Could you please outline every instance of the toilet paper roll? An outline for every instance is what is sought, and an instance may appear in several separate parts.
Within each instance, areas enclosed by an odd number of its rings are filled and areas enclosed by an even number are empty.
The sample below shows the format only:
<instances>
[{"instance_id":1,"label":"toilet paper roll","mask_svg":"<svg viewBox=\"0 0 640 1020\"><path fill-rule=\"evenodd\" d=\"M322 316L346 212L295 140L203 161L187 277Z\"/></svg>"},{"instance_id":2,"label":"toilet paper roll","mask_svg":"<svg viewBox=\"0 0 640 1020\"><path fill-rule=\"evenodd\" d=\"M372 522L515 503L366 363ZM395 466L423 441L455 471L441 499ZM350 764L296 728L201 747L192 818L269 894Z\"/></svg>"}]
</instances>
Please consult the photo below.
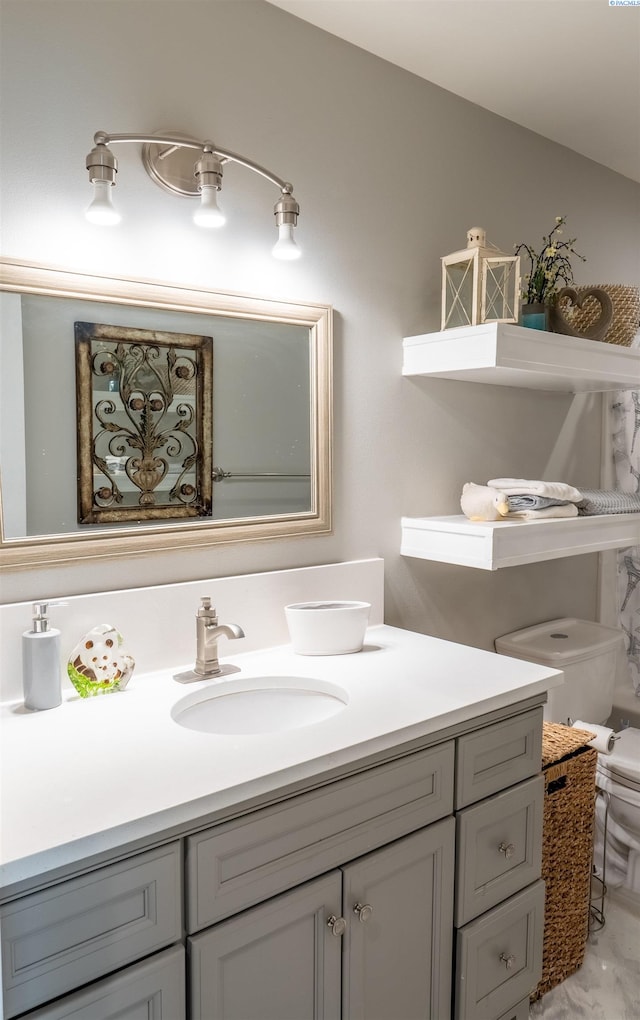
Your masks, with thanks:
<instances>
[{"instance_id":1,"label":"toilet paper roll","mask_svg":"<svg viewBox=\"0 0 640 1020\"><path fill-rule=\"evenodd\" d=\"M613 730L609 728L580 720L576 720L571 724L575 728L591 731L596 734L595 738L589 742L589 746L604 754L611 754L615 745L615 734Z\"/></svg>"}]
</instances>

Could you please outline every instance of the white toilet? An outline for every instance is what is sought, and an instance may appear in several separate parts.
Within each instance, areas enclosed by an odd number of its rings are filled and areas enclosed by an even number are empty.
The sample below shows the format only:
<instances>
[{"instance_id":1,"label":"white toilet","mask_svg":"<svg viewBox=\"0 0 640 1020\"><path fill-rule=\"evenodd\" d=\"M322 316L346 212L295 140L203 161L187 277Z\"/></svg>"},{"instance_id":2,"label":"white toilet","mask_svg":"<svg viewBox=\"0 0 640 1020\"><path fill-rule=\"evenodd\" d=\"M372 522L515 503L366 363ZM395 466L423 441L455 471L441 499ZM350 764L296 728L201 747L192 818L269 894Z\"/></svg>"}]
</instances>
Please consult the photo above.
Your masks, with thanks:
<instances>
[{"instance_id":1,"label":"white toilet","mask_svg":"<svg viewBox=\"0 0 640 1020\"><path fill-rule=\"evenodd\" d=\"M596 623L569 618L552 620L496 639L495 648L498 653L552 667L564 671L565 683L549 691L544 717L546 721L566 723L570 720L579 720L605 726L612 709L617 672L626 668L623 632ZM605 815L608 800L606 867L606 885L611 888L618 887L640 901L640 729L628 728L618 733L611 753L599 752L596 779L597 788L608 796L598 796L596 808L595 866L599 875L602 871Z\"/></svg>"}]
</instances>

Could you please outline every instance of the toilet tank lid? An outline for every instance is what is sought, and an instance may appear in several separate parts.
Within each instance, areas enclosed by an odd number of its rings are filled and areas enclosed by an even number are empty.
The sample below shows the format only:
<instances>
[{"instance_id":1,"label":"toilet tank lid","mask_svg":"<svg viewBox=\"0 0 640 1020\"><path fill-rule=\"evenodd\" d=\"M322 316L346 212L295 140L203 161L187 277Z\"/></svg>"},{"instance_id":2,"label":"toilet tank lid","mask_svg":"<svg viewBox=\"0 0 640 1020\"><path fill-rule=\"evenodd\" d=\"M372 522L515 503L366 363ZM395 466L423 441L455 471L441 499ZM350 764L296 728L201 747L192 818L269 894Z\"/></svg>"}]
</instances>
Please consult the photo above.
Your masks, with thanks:
<instances>
[{"instance_id":1,"label":"toilet tank lid","mask_svg":"<svg viewBox=\"0 0 640 1020\"><path fill-rule=\"evenodd\" d=\"M498 653L516 658L532 661L561 669L565 666L585 660L622 646L623 642L623 632L594 622L571 618L560 618L508 634L496 639L495 648Z\"/></svg>"}]
</instances>

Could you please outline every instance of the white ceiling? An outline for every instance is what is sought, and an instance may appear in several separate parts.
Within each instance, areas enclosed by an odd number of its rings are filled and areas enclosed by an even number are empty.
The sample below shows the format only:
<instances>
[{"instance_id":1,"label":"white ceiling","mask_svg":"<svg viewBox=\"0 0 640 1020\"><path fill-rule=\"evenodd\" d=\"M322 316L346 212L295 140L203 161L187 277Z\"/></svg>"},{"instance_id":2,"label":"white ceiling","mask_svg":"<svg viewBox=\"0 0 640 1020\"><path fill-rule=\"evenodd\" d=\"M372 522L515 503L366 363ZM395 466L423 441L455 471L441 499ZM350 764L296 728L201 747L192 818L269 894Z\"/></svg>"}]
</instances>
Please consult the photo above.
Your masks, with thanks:
<instances>
[{"instance_id":1,"label":"white ceiling","mask_svg":"<svg viewBox=\"0 0 640 1020\"><path fill-rule=\"evenodd\" d=\"M268 0L276 6L479 105L574 150L634 180L640 181L640 3L636 0Z\"/></svg>"}]
</instances>

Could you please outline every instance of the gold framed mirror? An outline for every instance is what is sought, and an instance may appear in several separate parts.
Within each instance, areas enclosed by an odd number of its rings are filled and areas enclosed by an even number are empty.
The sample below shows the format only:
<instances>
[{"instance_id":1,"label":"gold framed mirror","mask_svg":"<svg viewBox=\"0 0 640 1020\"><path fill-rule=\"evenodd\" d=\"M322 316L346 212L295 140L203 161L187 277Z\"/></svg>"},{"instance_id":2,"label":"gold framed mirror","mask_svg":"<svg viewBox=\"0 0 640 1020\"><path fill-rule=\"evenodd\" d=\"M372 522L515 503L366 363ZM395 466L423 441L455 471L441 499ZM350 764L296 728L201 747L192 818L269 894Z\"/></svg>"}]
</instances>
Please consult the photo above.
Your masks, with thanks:
<instances>
[{"instance_id":1,"label":"gold framed mirror","mask_svg":"<svg viewBox=\"0 0 640 1020\"><path fill-rule=\"evenodd\" d=\"M0 463L1 497L0 565L16 568L262 539L331 532L332 390L332 307L280 301L131 279L111 279L0 257ZM131 450L113 446L97 456L80 433L100 414L110 430L109 408L122 409L119 373L125 354L104 339L154 338L157 350L165 343L175 366L175 351L186 344L202 380L198 415L192 416L193 394L173 399L171 423L193 421L191 447L206 454L199 461L199 474L186 477L194 458L187 454L173 462L157 451L170 441L157 426L155 460L166 460L155 475L173 472L182 490L182 509L172 512L175 495L166 499L161 513L137 512L129 495L126 515L87 512L87 500L100 490L103 502L110 503L114 491L134 490L138 502L143 489L132 465ZM83 394L92 393L92 411L81 414L76 397L75 324L86 337L89 325L97 369L93 382L84 381ZM134 401L156 412L156 425L167 409L170 391L155 382L155 389L134 393ZM199 343L210 337L211 351L201 359ZM187 377L192 370L185 360L175 378ZM148 506L157 501L147 485L144 491ZM197 495L198 505L193 513L183 508ZM77 488L83 473L85 496ZM100 360L101 349L113 355Z\"/></svg>"}]
</instances>

